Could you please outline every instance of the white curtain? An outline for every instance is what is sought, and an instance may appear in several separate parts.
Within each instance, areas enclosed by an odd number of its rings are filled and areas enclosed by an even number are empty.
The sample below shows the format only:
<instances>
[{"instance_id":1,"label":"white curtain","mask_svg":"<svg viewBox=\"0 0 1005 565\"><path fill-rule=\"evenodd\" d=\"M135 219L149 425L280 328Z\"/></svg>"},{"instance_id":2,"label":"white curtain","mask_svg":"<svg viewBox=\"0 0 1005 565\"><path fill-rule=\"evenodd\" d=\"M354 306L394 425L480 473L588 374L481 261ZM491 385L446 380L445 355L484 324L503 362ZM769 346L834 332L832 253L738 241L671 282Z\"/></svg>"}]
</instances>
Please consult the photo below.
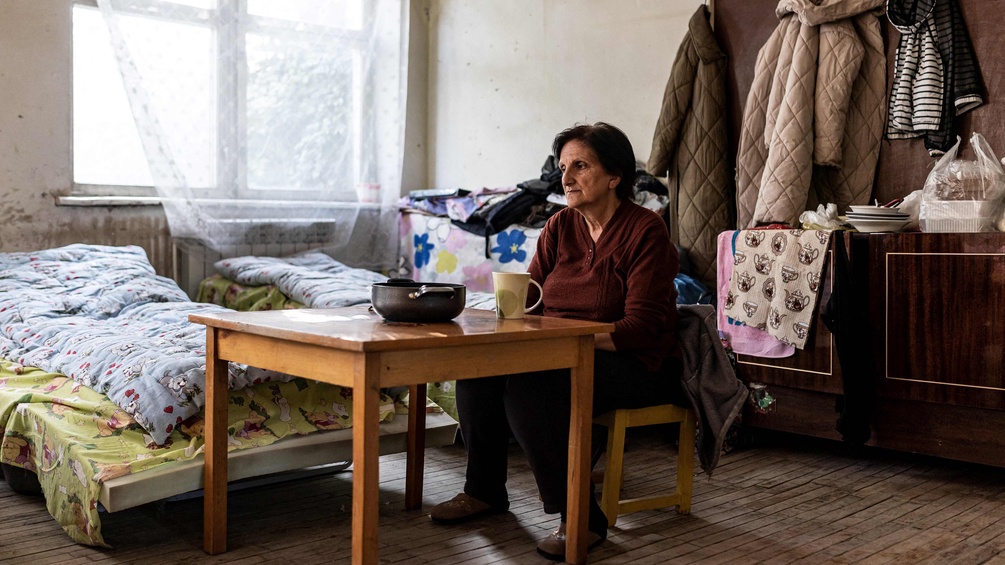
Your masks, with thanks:
<instances>
[{"instance_id":1,"label":"white curtain","mask_svg":"<svg viewBox=\"0 0 1005 565\"><path fill-rule=\"evenodd\" d=\"M323 249L352 266L381 269L395 266L397 249L395 201L400 197L406 79L408 11L406 0L96 0L108 28L151 173L174 237L196 240L218 252L270 244L300 244Z\"/></svg>"}]
</instances>

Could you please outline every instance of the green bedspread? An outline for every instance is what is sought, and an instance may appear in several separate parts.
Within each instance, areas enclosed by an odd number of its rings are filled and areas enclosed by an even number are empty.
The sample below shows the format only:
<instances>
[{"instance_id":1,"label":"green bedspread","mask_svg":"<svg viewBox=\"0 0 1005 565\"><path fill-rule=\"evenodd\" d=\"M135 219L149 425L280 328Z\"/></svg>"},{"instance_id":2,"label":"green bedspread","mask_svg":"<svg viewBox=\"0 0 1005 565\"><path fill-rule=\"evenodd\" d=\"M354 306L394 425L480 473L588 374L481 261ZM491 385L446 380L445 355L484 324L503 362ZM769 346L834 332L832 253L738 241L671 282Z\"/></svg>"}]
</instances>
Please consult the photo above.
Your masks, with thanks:
<instances>
[{"instance_id":1,"label":"green bedspread","mask_svg":"<svg viewBox=\"0 0 1005 565\"><path fill-rule=\"evenodd\" d=\"M194 416L177 427L163 446L156 446L130 416L106 397L61 375L0 361L0 462L28 469L36 473L44 491L48 509L72 539L83 544L107 546L102 537L98 509L98 499L102 481L145 470L168 462L193 459L203 451L203 415ZM283 383L263 383L230 392L228 450L236 450L267 445L289 435L348 428L352 425L351 390L301 379ZM403 412L405 406L384 395L382 399L381 421L392 420L397 409Z\"/></svg>"}]
</instances>

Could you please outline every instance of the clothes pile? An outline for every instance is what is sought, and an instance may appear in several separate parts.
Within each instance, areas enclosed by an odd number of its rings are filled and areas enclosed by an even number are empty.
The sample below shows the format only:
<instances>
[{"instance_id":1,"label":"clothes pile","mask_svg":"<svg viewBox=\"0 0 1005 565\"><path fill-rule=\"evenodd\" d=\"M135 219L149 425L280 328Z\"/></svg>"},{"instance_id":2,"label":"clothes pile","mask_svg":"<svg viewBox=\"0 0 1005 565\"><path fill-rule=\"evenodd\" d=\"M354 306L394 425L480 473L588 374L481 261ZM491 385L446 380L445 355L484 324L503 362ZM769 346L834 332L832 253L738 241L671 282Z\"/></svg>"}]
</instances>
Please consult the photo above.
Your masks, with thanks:
<instances>
[{"instance_id":1,"label":"clothes pile","mask_svg":"<svg viewBox=\"0 0 1005 565\"><path fill-rule=\"evenodd\" d=\"M461 229L485 237L486 241L486 258L490 257L489 238L512 225L541 228L550 217L566 206L557 159L550 155L542 166L540 176L509 187L492 188L444 190L442 196L434 195L440 191L414 191L399 201L399 209L451 218L451 223ZM638 164L634 186L634 201L639 204L662 215L666 210L668 199L667 187Z\"/></svg>"}]
</instances>

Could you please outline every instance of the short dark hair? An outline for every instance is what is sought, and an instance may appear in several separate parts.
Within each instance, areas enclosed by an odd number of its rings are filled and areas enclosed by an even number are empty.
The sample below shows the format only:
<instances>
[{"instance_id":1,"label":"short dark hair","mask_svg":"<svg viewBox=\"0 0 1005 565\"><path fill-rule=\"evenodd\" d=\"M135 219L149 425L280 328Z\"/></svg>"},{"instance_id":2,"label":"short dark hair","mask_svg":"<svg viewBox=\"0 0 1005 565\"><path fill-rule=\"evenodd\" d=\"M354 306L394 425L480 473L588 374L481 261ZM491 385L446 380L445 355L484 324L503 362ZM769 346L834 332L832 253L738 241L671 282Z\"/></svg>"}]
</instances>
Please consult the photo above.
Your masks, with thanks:
<instances>
[{"instance_id":1,"label":"short dark hair","mask_svg":"<svg viewBox=\"0 0 1005 565\"><path fill-rule=\"evenodd\" d=\"M598 122L594 124L578 124L559 133L554 139L552 147L554 156L559 159L563 146L573 140L581 141L590 147L597 156L601 165L608 173L620 177L620 181L615 190L616 196L621 200L626 200L632 197L636 171L636 162L632 146L625 133L618 128L605 122Z\"/></svg>"}]
</instances>

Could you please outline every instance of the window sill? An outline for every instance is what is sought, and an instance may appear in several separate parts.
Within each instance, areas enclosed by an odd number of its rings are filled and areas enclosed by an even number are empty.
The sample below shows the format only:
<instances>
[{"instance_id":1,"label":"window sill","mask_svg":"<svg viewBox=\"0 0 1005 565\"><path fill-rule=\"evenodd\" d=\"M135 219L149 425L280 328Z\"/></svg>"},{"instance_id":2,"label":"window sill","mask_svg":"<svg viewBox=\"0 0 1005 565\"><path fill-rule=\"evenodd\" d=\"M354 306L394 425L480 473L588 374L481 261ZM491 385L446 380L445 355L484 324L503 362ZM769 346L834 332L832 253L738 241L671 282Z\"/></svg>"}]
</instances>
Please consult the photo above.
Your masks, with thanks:
<instances>
[{"instance_id":1,"label":"window sill","mask_svg":"<svg viewBox=\"0 0 1005 565\"><path fill-rule=\"evenodd\" d=\"M195 201L207 206L259 206L266 205L279 208L309 205L314 208L329 209L370 209L377 210L383 208L379 203L295 201L257 200L245 200L200 198ZM71 195L69 196L56 196L56 206L89 207L126 206L160 206L164 200L157 196L97 196Z\"/></svg>"},{"instance_id":2,"label":"window sill","mask_svg":"<svg viewBox=\"0 0 1005 565\"><path fill-rule=\"evenodd\" d=\"M93 207L142 206L160 206L162 202L160 197L154 196L86 196L73 195L69 196L56 196L56 206Z\"/></svg>"}]
</instances>

